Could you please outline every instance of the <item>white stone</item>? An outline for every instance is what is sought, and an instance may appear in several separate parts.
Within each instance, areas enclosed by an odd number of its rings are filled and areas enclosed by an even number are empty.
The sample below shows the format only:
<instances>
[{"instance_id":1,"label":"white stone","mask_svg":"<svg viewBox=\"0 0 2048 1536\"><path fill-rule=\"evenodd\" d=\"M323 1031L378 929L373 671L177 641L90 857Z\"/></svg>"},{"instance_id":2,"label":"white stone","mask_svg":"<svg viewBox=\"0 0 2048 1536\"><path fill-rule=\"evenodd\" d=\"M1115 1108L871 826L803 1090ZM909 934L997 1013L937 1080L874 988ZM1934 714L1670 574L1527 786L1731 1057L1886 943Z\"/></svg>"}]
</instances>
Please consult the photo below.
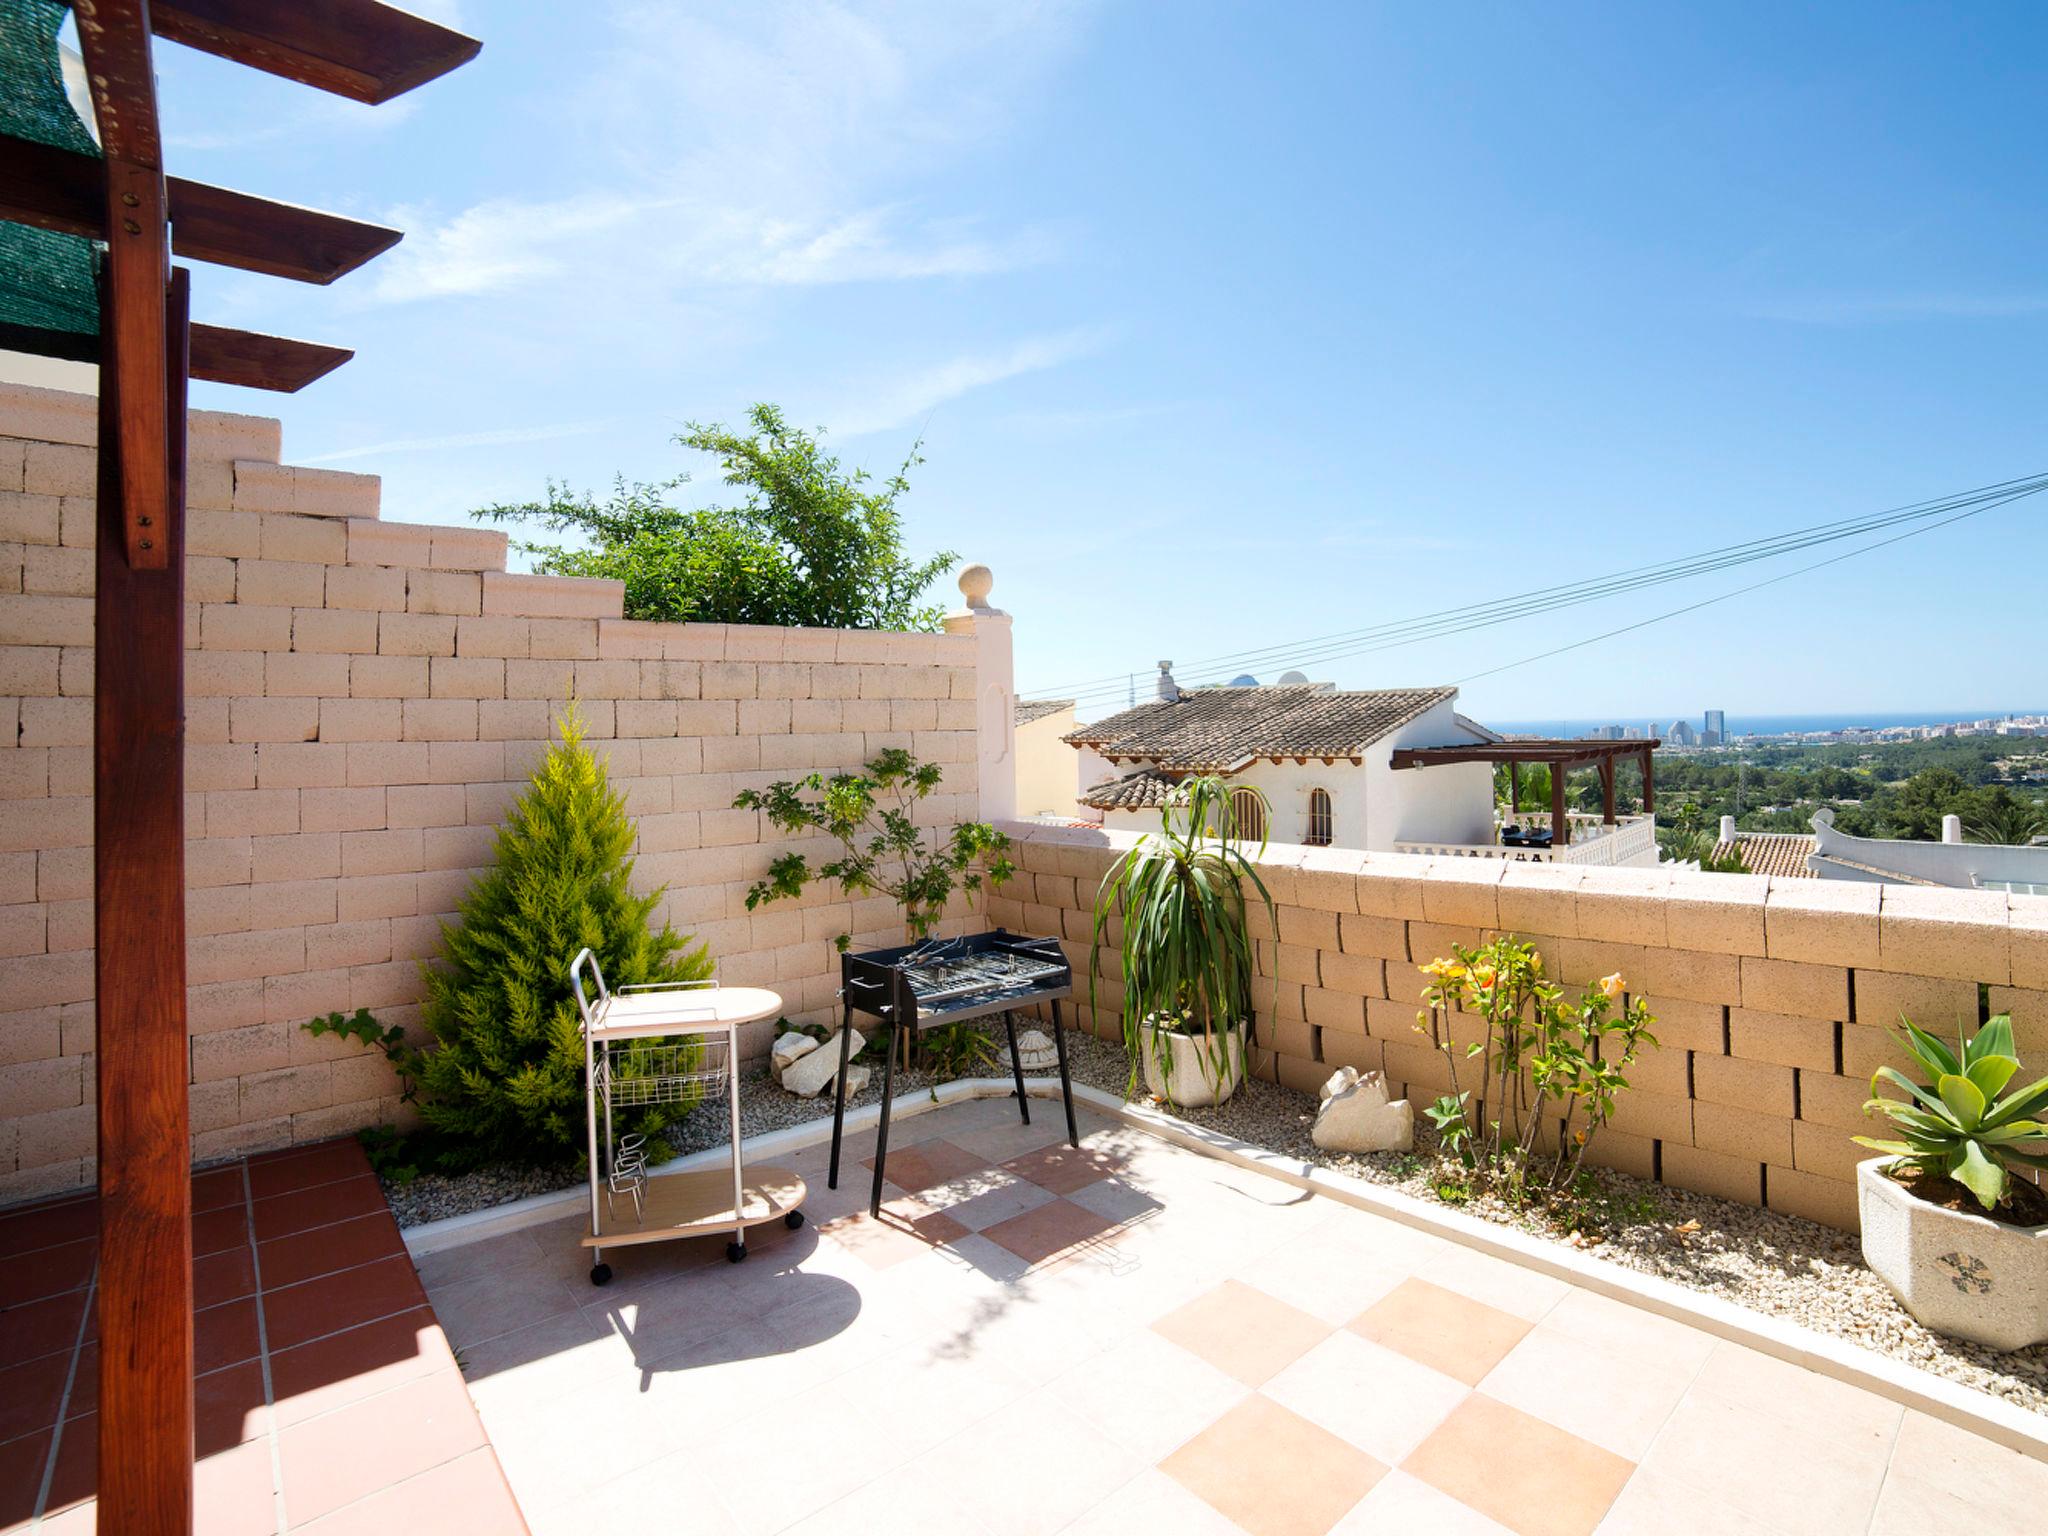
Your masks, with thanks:
<instances>
[{"instance_id":1,"label":"white stone","mask_svg":"<svg viewBox=\"0 0 2048 1536\"><path fill-rule=\"evenodd\" d=\"M1929 1329L2006 1352L2048 1340L2048 1226L2018 1227L1969 1210L1953 1210L1919 1199L1883 1171L1890 1159L1874 1158L1857 1165L1862 1250L1869 1267L1888 1283L1908 1312Z\"/></svg>"},{"instance_id":2,"label":"white stone","mask_svg":"<svg viewBox=\"0 0 2048 1536\"><path fill-rule=\"evenodd\" d=\"M1017 1040L1018 1052L1022 1067L1026 1070L1037 1070L1056 1065L1057 1057L1055 1042L1043 1032L1035 1029L1029 1029L1020 1033Z\"/></svg>"},{"instance_id":3,"label":"white stone","mask_svg":"<svg viewBox=\"0 0 2048 1536\"><path fill-rule=\"evenodd\" d=\"M774 1043L772 1050L773 1069L779 1074L784 1071L796 1061L816 1049L819 1042L811 1036L795 1031L789 1031L780 1036Z\"/></svg>"},{"instance_id":4,"label":"white stone","mask_svg":"<svg viewBox=\"0 0 2048 1536\"><path fill-rule=\"evenodd\" d=\"M780 1081L785 1089L803 1098L814 1098L831 1085L837 1073L841 1049L840 1040L835 1036L818 1049L801 1056L781 1074ZM852 1055L858 1055L865 1043L864 1037L855 1029L847 1048Z\"/></svg>"},{"instance_id":5,"label":"white stone","mask_svg":"<svg viewBox=\"0 0 2048 1536\"><path fill-rule=\"evenodd\" d=\"M1326 1150L1356 1152L1411 1150L1413 1143L1413 1113L1408 1100L1389 1101L1385 1079L1379 1071L1361 1073L1346 1067L1324 1085L1324 1095L1311 1133L1314 1144Z\"/></svg>"},{"instance_id":6,"label":"white stone","mask_svg":"<svg viewBox=\"0 0 2048 1536\"><path fill-rule=\"evenodd\" d=\"M848 1070L846 1081L846 1091L849 1099L860 1093L867 1085L871 1076L870 1068L864 1065L854 1064Z\"/></svg>"}]
</instances>

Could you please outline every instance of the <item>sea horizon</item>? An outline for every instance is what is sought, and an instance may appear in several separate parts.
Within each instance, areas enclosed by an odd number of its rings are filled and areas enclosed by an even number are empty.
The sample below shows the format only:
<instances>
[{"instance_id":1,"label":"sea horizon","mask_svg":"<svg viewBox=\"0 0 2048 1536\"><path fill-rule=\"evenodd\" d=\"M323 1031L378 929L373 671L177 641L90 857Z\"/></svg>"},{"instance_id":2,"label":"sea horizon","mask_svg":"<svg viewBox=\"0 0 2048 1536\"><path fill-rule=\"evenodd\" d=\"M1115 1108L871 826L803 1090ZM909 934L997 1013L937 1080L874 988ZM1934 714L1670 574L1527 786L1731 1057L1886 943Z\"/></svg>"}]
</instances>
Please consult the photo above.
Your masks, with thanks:
<instances>
[{"instance_id":1,"label":"sea horizon","mask_svg":"<svg viewBox=\"0 0 2048 1536\"><path fill-rule=\"evenodd\" d=\"M1726 711L1726 728L1731 736L1799 734L1908 726L1926 726L2047 713L2041 708L1869 711L1742 715ZM1640 727L1654 723L1660 734L1667 732L1675 720L1683 719L1697 731L1703 728L1701 711L1681 715L1677 714L1535 719L1512 721L1494 719L1485 722L1502 733L1572 739L1609 724Z\"/></svg>"}]
</instances>

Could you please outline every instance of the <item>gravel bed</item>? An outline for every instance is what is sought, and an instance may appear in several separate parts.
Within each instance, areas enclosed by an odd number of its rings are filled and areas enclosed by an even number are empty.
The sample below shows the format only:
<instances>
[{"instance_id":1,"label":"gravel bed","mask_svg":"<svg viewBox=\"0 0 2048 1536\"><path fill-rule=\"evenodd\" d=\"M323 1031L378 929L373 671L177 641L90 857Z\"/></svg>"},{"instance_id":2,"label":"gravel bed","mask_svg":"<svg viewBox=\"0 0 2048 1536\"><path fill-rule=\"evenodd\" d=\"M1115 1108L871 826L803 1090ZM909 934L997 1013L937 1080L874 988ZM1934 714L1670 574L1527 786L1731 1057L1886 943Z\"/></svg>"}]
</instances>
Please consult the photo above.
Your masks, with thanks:
<instances>
[{"instance_id":1,"label":"gravel bed","mask_svg":"<svg viewBox=\"0 0 2048 1536\"><path fill-rule=\"evenodd\" d=\"M1845 1340L2033 1411L2048 1413L2048 1344L2006 1355L1935 1335L1914 1321L1861 1258L1856 1237L1803 1219L1600 1170L1607 1219L1597 1232L1569 1231L1548 1213L1481 1197L1456 1204L1464 1213L1569 1245L1598 1257ZM1325 1152L1310 1140L1316 1099L1271 1082L1252 1080L1221 1108L1176 1110L1179 1118L1254 1145L1434 1202L1443 1165L1429 1127L1418 1124L1416 1152L1355 1155ZM426 1175L402 1185L384 1182L401 1228L582 1183L575 1170L540 1171L494 1166L458 1176ZM832 1097L798 1100L770 1080L764 1063L741 1071L742 1134L749 1137L830 1116ZM1129 1082L1129 1065L1118 1047L1075 1031L1068 1039L1074 1080L1121 1096ZM727 1143L726 1101L721 1097L670 1129L667 1140L678 1155ZM899 1073L899 1096L935 1086L930 1072ZM878 1102L881 1076L878 1069L850 1106Z\"/></svg>"}]
</instances>

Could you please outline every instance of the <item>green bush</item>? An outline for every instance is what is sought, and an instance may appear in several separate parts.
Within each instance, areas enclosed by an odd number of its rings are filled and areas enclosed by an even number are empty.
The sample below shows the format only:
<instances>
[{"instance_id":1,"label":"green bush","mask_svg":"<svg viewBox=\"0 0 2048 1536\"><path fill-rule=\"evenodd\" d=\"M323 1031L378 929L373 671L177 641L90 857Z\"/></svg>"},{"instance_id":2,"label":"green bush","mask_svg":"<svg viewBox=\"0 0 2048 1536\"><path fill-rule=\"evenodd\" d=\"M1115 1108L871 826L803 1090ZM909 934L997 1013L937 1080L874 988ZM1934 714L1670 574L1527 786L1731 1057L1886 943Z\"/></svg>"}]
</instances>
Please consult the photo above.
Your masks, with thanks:
<instances>
[{"instance_id":1,"label":"green bush","mask_svg":"<svg viewBox=\"0 0 2048 1536\"><path fill-rule=\"evenodd\" d=\"M774 405L760 404L750 410L751 434L695 423L676 442L721 459L723 484L744 493L734 505L691 509L669 504L688 476L652 484L630 484L620 477L604 502L550 482L544 500L479 509L478 519L532 523L583 540L579 547L521 541L539 572L621 580L625 584L624 611L627 618L875 629L937 629L941 609L919 602L924 589L957 558L945 551L919 561L904 553L897 501L908 489L908 471L921 461L915 452L888 480L874 483L864 469L847 474L811 433L789 426Z\"/></svg>"},{"instance_id":2,"label":"green bush","mask_svg":"<svg viewBox=\"0 0 2048 1536\"><path fill-rule=\"evenodd\" d=\"M558 723L558 736L498 835L495 866L470 889L455 925L443 925L440 960L425 966L424 1023L434 1039L417 1066L421 1114L451 1164L504 1160L546 1166L581 1160L585 1146L581 1024L567 973L582 947L594 950L609 987L703 979L712 969L702 946L690 949L668 925L650 931L649 919L664 892L637 895L632 886L634 828L602 765L584 742L582 724L573 706ZM653 1134L695 1105L689 1100L618 1115L619 1131Z\"/></svg>"}]
</instances>

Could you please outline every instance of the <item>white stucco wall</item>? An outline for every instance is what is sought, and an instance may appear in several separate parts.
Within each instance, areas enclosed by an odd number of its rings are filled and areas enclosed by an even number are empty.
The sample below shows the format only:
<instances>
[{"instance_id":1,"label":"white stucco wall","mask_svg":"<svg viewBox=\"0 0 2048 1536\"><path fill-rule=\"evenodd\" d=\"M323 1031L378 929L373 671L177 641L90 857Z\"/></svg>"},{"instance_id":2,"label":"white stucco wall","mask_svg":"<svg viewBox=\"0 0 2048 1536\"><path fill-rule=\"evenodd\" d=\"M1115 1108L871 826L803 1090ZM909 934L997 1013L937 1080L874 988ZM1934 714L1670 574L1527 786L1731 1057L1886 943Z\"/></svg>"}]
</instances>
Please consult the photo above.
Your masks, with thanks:
<instances>
[{"instance_id":1,"label":"white stucco wall","mask_svg":"<svg viewBox=\"0 0 2048 1536\"><path fill-rule=\"evenodd\" d=\"M1453 699L1439 705L1367 751L1363 764L1260 760L1230 776L1230 783L1251 785L1265 792L1272 809L1267 841L1274 845L1300 844L1307 833L1310 790L1324 787L1332 799L1333 847L1385 851L1404 840L1484 842L1492 837L1492 771L1488 763L1466 764L1396 771L1390 765L1395 747L1460 745L1480 739L1457 721ZM1103 825L1113 830L1151 831L1159 826L1158 810L1104 812ZM1136 765L1126 764L1114 769L1097 757L1091 783L1132 771Z\"/></svg>"},{"instance_id":2,"label":"white stucco wall","mask_svg":"<svg viewBox=\"0 0 2048 1536\"><path fill-rule=\"evenodd\" d=\"M1075 801L1081 791L1081 752L1060 738L1077 727L1072 706L1015 727L1014 738L1017 813L1022 816L1053 815L1071 817L1082 813Z\"/></svg>"}]
</instances>

